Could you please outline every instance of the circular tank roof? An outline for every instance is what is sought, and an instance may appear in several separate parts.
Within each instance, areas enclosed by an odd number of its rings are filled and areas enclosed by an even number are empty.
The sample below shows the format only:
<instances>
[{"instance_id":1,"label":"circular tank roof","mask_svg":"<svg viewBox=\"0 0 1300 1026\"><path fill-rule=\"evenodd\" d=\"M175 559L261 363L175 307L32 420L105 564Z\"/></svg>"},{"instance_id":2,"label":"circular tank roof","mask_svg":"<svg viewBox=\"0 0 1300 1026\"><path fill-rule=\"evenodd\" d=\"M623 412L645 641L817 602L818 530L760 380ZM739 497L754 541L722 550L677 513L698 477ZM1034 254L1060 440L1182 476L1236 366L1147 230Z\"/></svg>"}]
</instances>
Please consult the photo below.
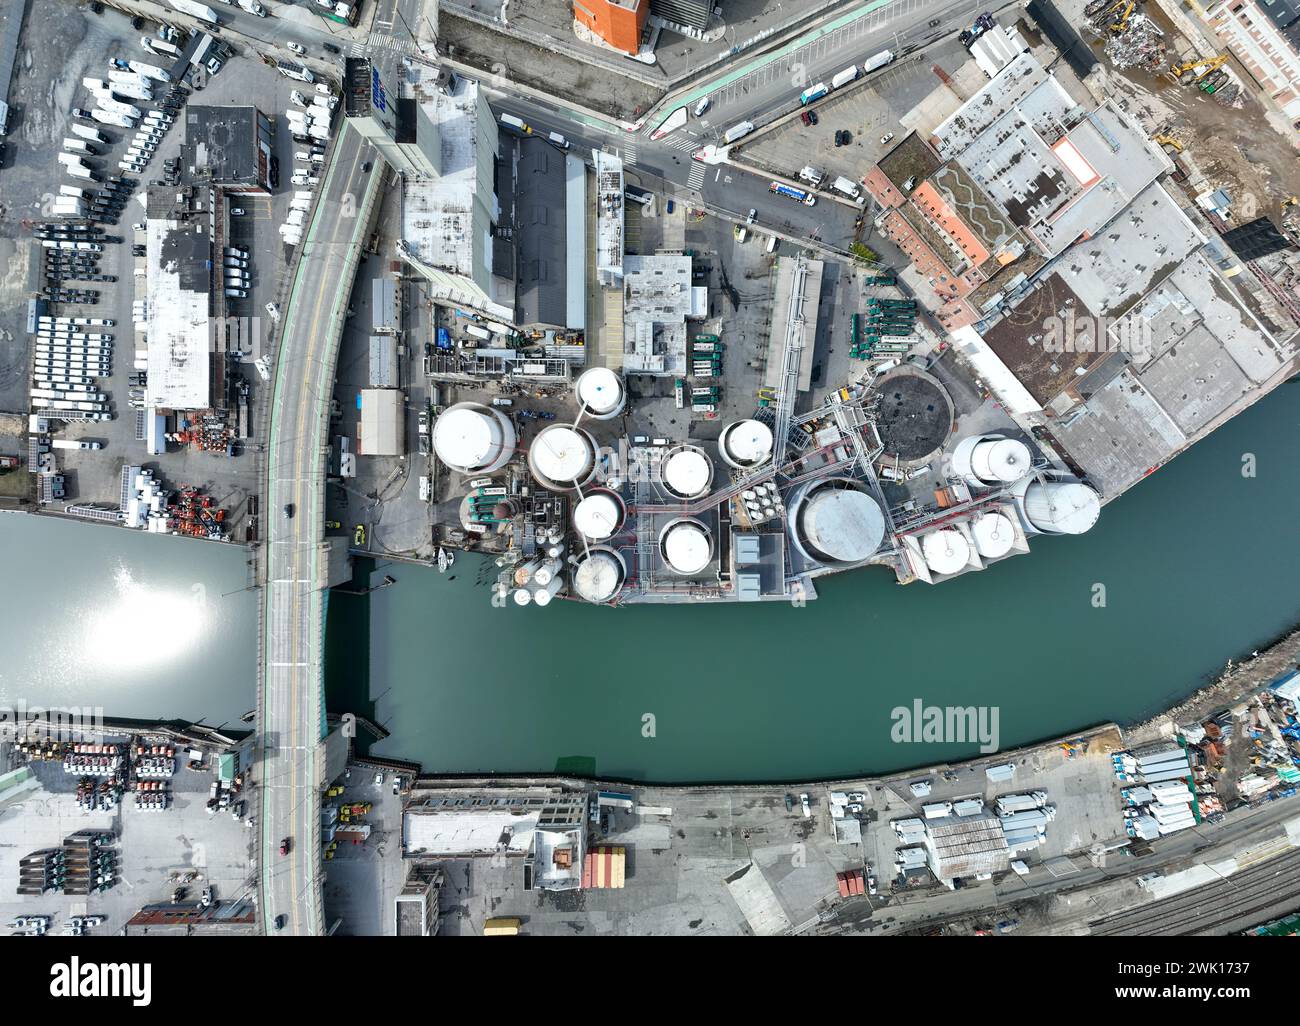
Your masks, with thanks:
<instances>
[{"instance_id":1,"label":"circular tank roof","mask_svg":"<svg viewBox=\"0 0 1300 1026\"><path fill-rule=\"evenodd\" d=\"M607 602L615 596L623 583L624 571L617 558L609 552L596 551L577 565L572 577L573 589L585 600L596 603Z\"/></svg>"},{"instance_id":2,"label":"circular tank roof","mask_svg":"<svg viewBox=\"0 0 1300 1026\"><path fill-rule=\"evenodd\" d=\"M1079 482L1035 482L1027 488L1025 495L1025 511L1031 522L1041 530L1064 534L1083 534L1096 523L1100 513L1100 501L1096 492L1090 487Z\"/></svg>"},{"instance_id":3,"label":"circular tank roof","mask_svg":"<svg viewBox=\"0 0 1300 1026\"><path fill-rule=\"evenodd\" d=\"M617 529L621 520L621 509L618 503L612 496L602 493L595 493L587 496L578 503L574 510L573 518L575 529L586 538L594 540L603 540L609 538Z\"/></svg>"},{"instance_id":4,"label":"circular tank roof","mask_svg":"<svg viewBox=\"0 0 1300 1026\"><path fill-rule=\"evenodd\" d=\"M488 411L465 405L452 407L436 419L433 431L433 444L438 457L446 464L454 468L474 468L489 465L497 454L501 439L499 428Z\"/></svg>"},{"instance_id":5,"label":"circular tank roof","mask_svg":"<svg viewBox=\"0 0 1300 1026\"><path fill-rule=\"evenodd\" d=\"M987 558L999 558L1010 552L1015 540L1014 528L1009 518L1001 513L986 513L974 522L973 531L976 548L980 555Z\"/></svg>"},{"instance_id":6,"label":"circular tank roof","mask_svg":"<svg viewBox=\"0 0 1300 1026\"><path fill-rule=\"evenodd\" d=\"M515 590L513 597L516 604L520 606L527 606L532 600L532 594L527 588L521 587Z\"/></svg>"},{"instance_id":7,"label":"circular tank roof","mask_svg":"<svg viewBox=\"0 0 1300 1026\"><path fill-rule=\"evenodd\" d=\"M577 381L577 392L579 400L594 414L608 413L618 407L623 400L623 386L617 374L608 368L594 367L582 373Z\"/></svg>"},{"instance_id":8,"label":"circular tank roof","mask_svg":"<svg viewBox=\"0 0 1300 1026\"><path fill-rule=\"evenodd\" d=\"M594 457L590 441L584 433L566 425L551 425L539 432L529 449L529 456L537 472L545 478L559 484L568 484L584 480L592 468Z\"/></svg>"},{"instance_id":9,"label":"circular tank roof","mask_svg":"<svg viewBox=\"0 0 1300 1026\"><path fill-rule=\"evenodd\" d=\"M687 521L680 521L670 526L663 535L662 548L665 560L674 571L686 575L698 573L708 565L712 554L712 549L708 533L701 525Z\"/></svg>"},{"instance_id":10,"label":"circular tank roof","mask_svg":"<svg viewBox=\"0 0 1300 1026\"><path fill-rule=\"evenodd\" d=\"M941 529L926 535L922 540L922 551L927 564L935 573L946 575L956 573L968 564L970 552L968 543L963 535L952 529Z\"/></svg>"},{"instance_id":11,"label":"circular tank roof","mask_svg":"<svg viewBox=\"0 0 1300 1026\"><path fill-rule=\"evenodd\" d=\"M712 480L713 469L707 457L699 450L692 448L682 448L668 455L663 464L662 477L669 489L678 495L687 498L694 498L706 492Z\"/></svg>"},{"instance_id":12,"label":"circular tank roof","mask_svg":"<svg viewBox=\"0 0 1300 1026\"><path fill-rule=\"evenodd\" d=\"M724 435L723 441L726 454L737 463L748 466L760 464L771 455L773 447L773 434L768 425L753 419L738 422L729 426Z\"/></svg>"},{"instance_id":13,"label":"circular tank roof","mask_svg":"<svg viewBox=\"0 0 1300 1026\"><path fill-rule=\"evenodd\" d=\"M807 500L800 521L805 539L820 554L833 562L854 563L867 559L879 548L885 533L885 521L879 506L871 496L857 489L826 486L816 490Z\"/></svg>"},{"instance_id":14,"label":"circular tank roof","mask_svg":"<svg viewBox=\"0 0 1300 1026\"><path fill-rule=\"evenodd\" d=\"M1015 439L1004 438L980 443L976 446L972 459L972 469L982 481L1010 483L1018 480L1029 471L1031 462L1029 448L1022 442Z\"/></svg>"}]
</instances>

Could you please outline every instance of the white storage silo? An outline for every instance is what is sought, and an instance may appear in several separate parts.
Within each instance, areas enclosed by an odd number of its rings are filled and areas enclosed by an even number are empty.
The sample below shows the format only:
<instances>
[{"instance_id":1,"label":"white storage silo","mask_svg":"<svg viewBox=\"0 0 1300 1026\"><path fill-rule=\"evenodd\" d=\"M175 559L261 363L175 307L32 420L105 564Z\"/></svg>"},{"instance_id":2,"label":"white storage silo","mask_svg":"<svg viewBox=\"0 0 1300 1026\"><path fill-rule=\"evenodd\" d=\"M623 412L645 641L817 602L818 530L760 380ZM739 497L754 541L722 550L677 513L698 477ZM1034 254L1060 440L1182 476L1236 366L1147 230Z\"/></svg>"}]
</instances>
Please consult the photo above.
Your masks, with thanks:
<instances>
[{"instance_id":1,"label":"white storage silo","mask_svg":"<svg viewBox=\"0 0 1300 1026\"><path fill-rule=\"evenodd\" d=\"M552 490L563 491L586 484L594 475L596 467L596 443L590 434L583 429L561 424L552 424L539 432L529 447L528 461L531 472L540 484Z\"/></svg>"},{"instance_id":2,"label":"white storage silo","mask_svg":"<svg viewBox=\"0 0 1300 1026\"><path fill-rule=\"evenodd\" d=\"M531 580L532 584L541 587L547 586L558 577L563 566L562 561L558 558L548 558L533 574Z\"/></svg>"},{"instance_id":3,"label":"white storage silo","mask_svg":"<svg viewBox=\"0 0 1300 1026\"><path fill-rule=\"evenodd\" d=\"M519 606L525 606L531 603L532 599L532 594L528 588L520 587L514 591L513 597L515 604Z\"/></svg>"},{"instance_id":4,"label":"white storage silo","mask_svg":"<svg viewBox=\"0 0 1300 1026\"><path fill-rule=\"evenodd\" d=\"M1096 523L1100 513L1100 499L1091 487L1076 481L1033 481L1024 494L1023 506L1026 517L1033 526L1044 533L1075 535L1085 533Z\"/></svg>"},{"instance_id":5,"label":"white storage silo","mask_svg":"<svg viewBox=\"0 0 1300 1026\"><path fill-rule=\"evenodd\" d=\"M944 528L925 535L921 540L922 552L928 567L936 574L949 575L959 572L967 566L970 558L970 547L965 537L957 530L950 528Z\"/></svg>"},{"instance_id":6,"label":"white storage silo","mask_svg":"<svg viewBox=\"0 0 1300 1026\"><path fill-rule=\"evenodd\" d=\"M613 599L621 589L626 577L626 566L621 556L613 550L605 547L598 547L592 549L577 565L572 576L574 591L580 598L593 603L605 603Z\"/></svg>"},{"instance_id":7,"label":"white storage silo","mask_svg":"<svg viewBox=\"0 0 1300 1026\"><path fill-rule=\"evenodd\" d=\"M707 455L695 446L678 446L669 451L662 460L660 470L663 483L670 492L681 499L693 499L707 494L712 481L713 466Z\"/></svg>"},{"instance_id":8,"label":"white storage silo","mask_svg":"<svg viewBox=\"0 0 1300 1026\"><path fill-rule=\"evenodd\" d=\"M532 601L539 606L547 605L564 590L565 584L562 576L557 574L543 584L540 580L537 581L538 587L533 588Z\"/></svg>"},{"instance_id":9,"label":"white storage silo","mask_svg":"<svg viewBox=\"0 0 1300 1026\"><path fill-rule=\"evenodd\" d=\"M697 519L683 517L674 519L664 526L659 535L660 552L665 564L675 573L685 576L695 575L703 571L713 557L713 540L707 527Z\"/></svg>"},{"instance_id":10,"label":"white storage silo","mask_svg":"<svg viewBox=\"0 0 1300 1026\"><path fill-rule=\"evenodd\" d=\"M1011 520L1004 513L988 512L977 518L971 525L977 551L980 556L989 559L996 559L1006 555L1012 550L1016 540L1015 530Z\"/></svg>"},{"instance_id":11,"label":"white storage silo","mask_svg":"<svg viewBox=\"0 0 1300 1026\"><path fill-rule=\"evenodd\" d=\"M517 440L513 424L497 410L476 403L460 403L449 408L436 419L433 428L433 447L438 458L450 468L464 474L492 473L504 467L513 455Z\"/></svg>"},{"instance_id":12,"label":"white storage silo","mask_svg":"<svg viewBox=\"0 0 1300 1026\"><path fill-rule=\"evenodd\" d=\"M759 466L770 458L773 450L773 434L771 429L761 421L751 419L732 423L724 428L719 438L719 451L723 460L734 468L745 470Z\"/></svg>"},{"instance_id":13,"label":"white storage silo","mask_svg":"<svg viewBox=\"0 0 1300 1026\"><path fill-rule=\"evenodd\" d=\"M579 403L585 405L587 415L597 420L607 420L616 417L624 408L626 400L626 392L621 379L614 371L601 367L593 367L583 372L577 380L575 390Z\"/></svg>"},{"instance_id":14,"label":"white storage silo","mask_svg":"<svg viewBox=\"0 0 1300 1026\"><path fill-rule=\"evenodd\" d=\"M814 485L809 491L791 497L790 523L799 548L810 558L830 566L847 566L864 561L876 552L884 539L886 528L884 515L875 499L850 479L834 478ZM775 515L775 506L769 514L765 508L765 516Z\"/></svg>"},{"instance_id":15,"label":"white storage silo","mask_svg":"<svg viewBox=\"0 0 1300 1026\"><path fill-rule=\"evenodd\" d=\"M574 528L584 537L593 541L603 541L613 536L622 526L626 513L625 505L616 494L602 489L591 492L578 502L574 510L573 517Z\"/></svg>"},{"instance_id":16,"label":"white storage silo","mask_svg":"<svg viewBox=\"0 0 1300 1026\"><path fill-rule=\"evenodd\" d=\"M972 483L987 486L995 486L1009 484L1022 478L1030 472L1032 459L1028 446L1022 441L997 435L985 435L965 437L954 449L952 461L954 472Z\"/></svg>"}]
</instances>

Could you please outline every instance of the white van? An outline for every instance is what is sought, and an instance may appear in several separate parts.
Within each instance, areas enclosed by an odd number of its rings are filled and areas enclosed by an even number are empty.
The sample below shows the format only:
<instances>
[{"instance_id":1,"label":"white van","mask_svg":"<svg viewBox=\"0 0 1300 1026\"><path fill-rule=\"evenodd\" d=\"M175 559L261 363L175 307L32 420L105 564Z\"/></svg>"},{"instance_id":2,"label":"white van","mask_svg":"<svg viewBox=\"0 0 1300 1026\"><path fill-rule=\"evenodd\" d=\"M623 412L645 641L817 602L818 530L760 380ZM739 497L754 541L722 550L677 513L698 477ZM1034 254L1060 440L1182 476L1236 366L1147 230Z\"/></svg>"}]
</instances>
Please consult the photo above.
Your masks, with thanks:
<instances>
[{"instance_id":1,"label":"white van","mask_svg":"<svg viewBox=\"0 0 1300 1026\"><path fill-rule=\"evenodd\" d=\"M552 132L548 134L550 142L565 150L569 149L571 145L562 134L556 132Z\"/></svg>"}]
</instances>

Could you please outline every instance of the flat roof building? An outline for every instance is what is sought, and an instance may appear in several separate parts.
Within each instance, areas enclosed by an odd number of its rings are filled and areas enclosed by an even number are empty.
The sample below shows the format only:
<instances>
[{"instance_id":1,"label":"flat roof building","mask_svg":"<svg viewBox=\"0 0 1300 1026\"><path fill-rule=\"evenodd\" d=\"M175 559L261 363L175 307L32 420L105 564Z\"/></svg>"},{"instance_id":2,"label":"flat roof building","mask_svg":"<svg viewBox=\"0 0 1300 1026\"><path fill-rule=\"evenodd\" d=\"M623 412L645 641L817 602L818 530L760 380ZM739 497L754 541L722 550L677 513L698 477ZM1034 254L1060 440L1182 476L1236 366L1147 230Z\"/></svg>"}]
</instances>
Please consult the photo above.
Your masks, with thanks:
<instances>
[{"instance_id":1,"label":"flat roof building","mask_svg":"<svg viewBox=\"0 0 1300 1026\"><path fill-rule=\"evenodd\" d=\"M496 194L495 169L500 140L497 123L477 83L459 77L450 82L436 69L409 63L407 82L422 113L428 120L437 143L430 151L436 174L410 173L403 178L402 231L398 252L429 281L432 297L437 301L471 307L508 321L514 316L514 281L494 273L494 250L498 242L494 229L501 213Z\"/></svg>"},{"instance_id":2,"label":"flat roof building","mask_svg":"<svg viewBox=\"0 0 1300 1026\"><path fill-rule=\"evenodd\" d=\"M573 4L575 33L582 39L603 44L626 55L635 55L639 51L641 38L650 12L650 0L574 0Z\"/></svg>"},{"instance_id":3,"label":"flat roof building","mask_svg":"<svg viewBox=\"0 0 1300 1026\"><path fill-rule=\"evenodd\" d=\"M199 410L211 406L213 331L211 323L213 279L212 189L151 187L147 196L146 218L148 374L146 388L146 405L159 410Z\"/></svg>"},{"instance_id":4,"label":"flat roof building","mask_svg":"<svg viewBox=\"0 0 1300 1026\"><path fill-rule=\"evenodd\" d=\"M682 254L658 254L647 256L628 255L624 259L624 331L625 347L623 367L627 374L684 375L687 368L687 319L704 319L708 314L707 287L692 285L692 257Z\"/></svg>"},{"instance_id":5,"label":"flat roof building","mask_svg":"<svg viewBox=\"0 0 1300 1026\"><path fill-rule=\"evenodd\" d=\"M270 171L274 134L270 119L254 106L203 106L187 105L184 117L185 138L182 151L183 163L191 177L207 177L230 194L270 194Z\"/></svg>"},{"instance_id":6,"label":"flat roof building","mask_svg":"<svg viewBox=\"0 0 1300 1026\"><path fill-rule=\"evenodd\" d=\"M404 456L405 394L393 388L371 388L362 390L360 394L360 419L357 444L359 454L369 456Z\"/></svg>"},{"instance_id":7,"label":"flat roof building","mask_svg":"<svg viewBox=\"0 0 1300 1026\"><path fill-rule=\"evenodd\" d=\"M583 330L585 326L586 170L583 162L537 134L520 139L514 195L517 256L518 260L515 323L525 327Z\"/></svg>"}]
</instances>

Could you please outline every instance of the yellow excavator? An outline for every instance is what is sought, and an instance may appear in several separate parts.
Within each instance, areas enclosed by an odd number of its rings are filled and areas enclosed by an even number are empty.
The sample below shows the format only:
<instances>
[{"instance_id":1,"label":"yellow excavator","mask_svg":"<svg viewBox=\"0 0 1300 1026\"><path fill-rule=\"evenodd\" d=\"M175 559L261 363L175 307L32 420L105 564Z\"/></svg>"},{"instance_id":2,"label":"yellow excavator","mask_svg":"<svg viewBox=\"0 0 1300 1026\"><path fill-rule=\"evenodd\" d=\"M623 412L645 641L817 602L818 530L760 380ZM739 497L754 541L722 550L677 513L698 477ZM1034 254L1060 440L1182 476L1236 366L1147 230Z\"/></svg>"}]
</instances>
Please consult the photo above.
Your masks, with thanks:
<instances>
[{"instance_id":1,"label":"yellow excavator","mask_svg":"<svg viewBox=\"0 0 1300 1026\"><path fill-rule=\"evenodd\" d=\"M1175 152L1181 153L1184 149L1183 144L1173 137L1165 134L1156 134L1153 138L1159 145L1171 147Z\"/></svg>"},{"instance_id":2,"label":"yellow excavator","mask_svg":"<svg viewBox=\"0 0 1300 1026\"><path fill-rule=\"evenodd\" d=\"M1171 65L1170 71L1173 76L1180 78L1190 72L1194 72L1193 76L1186 81L1191 82L1198 81L1219 68L1229 59L1229 55L1225 53L1211 58L1196 58L1183 63L1175 63Z\"/></svg>"},{"instance_id":3,"label":"yellow excavator","mask_svg":"<svg viewBox=\"0 0 1300 1026\"><path fill-rule=\"evenodd\" d=\"M1124 33L1127 29L1129 24L1129 20L1136 6L1136 0L1128 0L1123 5L1123 10L1110 23L1108 27L1111 33L1117 35ZM1117 4L1116 8L1112 8L1112 11L1121 6Z\"/></svg>"}]
</instances>

